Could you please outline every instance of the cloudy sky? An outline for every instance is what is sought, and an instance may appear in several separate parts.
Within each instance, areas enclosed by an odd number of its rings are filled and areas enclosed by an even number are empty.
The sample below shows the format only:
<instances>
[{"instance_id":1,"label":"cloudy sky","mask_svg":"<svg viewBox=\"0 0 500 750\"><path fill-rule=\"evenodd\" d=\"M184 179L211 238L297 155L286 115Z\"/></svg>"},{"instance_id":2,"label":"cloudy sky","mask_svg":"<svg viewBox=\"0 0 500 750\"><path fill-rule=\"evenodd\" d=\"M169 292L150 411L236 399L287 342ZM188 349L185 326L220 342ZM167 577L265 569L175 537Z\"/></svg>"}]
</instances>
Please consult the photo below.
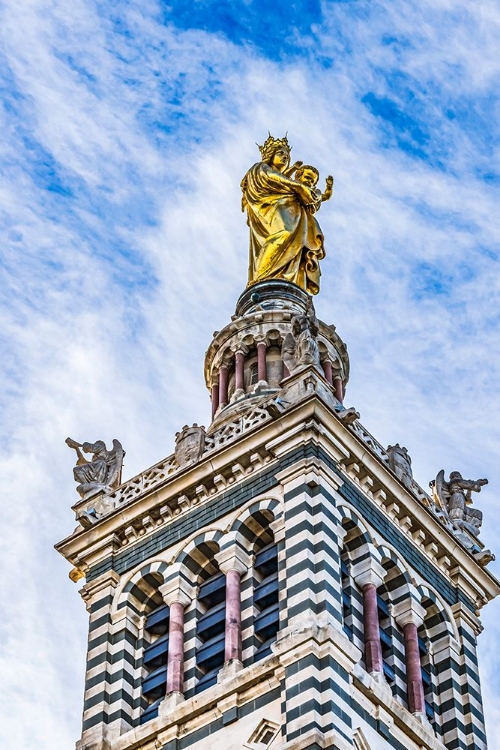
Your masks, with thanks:
<instances>
[{"instance_id":1,"label":"cloudy sky","mask_svg":"<svg viewBox=\"0 0 500 750\"><path fill-rule=\"evenodd\" d=\"M398 441L410 448L417 480L425 487L441 468L491 480L477 501L487 517L481 537L500 557L499 354L499 73L500 10L495 0L324 1L136 0L3 0L0 12L2 108L0 150L1 185L1 427L2 477L0 667L0 744L13 750L68 750L79 737L87 614L63 559L52 548L75 527L70 507L77 497L72 478L73 455L63 442L67 435L80 441L119 438L127 450L125 477L131 476L173 452L173 435L184 423L208 423L209 403L203 381L203 356L213 331L227 323L246 281L248 232L240 207L239 180L259 155L255 143L287 131L295 157L335 175L335 196L319 213L327 248L317 312L324 321L335 324L350 350L352 374L345 401L360 410L363 423L383 444ZM481 670L491 749L500 750L500 601L483 611L485 630L480 639Z\"/></svg>"}]
</instances>

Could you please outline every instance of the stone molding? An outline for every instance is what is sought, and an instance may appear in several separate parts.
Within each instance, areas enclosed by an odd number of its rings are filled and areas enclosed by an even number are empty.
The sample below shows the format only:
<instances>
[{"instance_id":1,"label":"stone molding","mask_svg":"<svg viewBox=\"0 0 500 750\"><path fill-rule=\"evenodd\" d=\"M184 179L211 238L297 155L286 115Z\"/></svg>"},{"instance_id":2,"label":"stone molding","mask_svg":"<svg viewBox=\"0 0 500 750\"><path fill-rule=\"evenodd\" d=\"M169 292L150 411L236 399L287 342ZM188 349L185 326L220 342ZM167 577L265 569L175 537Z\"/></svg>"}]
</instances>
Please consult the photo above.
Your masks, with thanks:
<instances>
[{"instance_id":1,"label":"stone molding","mask_svg":"<svg viewBox=\"0 0 500 750\"><path fill-rule=\"evenodd\" d=\"M393 725L410 738L418 746L426 750L446 750L445 745L438 739L430 726L427 722L423 722L405 708L392 696L392 692L387 690L382 686L357 663L353 671L354 686L360 690L370 701L379 707L379 714L385 714L390 719L385 721L389 726Z\"/></svg>"},{"instance_id":2,"label":"stone molding","mask_svg":"<svg viewBox=\"0 0 500 750\"><path fill-rule=\"evenodd\" d=\"M402 628L408 623L412 623L419 627L423 623L426 613L426 609L417 601L409 595L406 599L393 605L392 609L392 613L398 625Z\"/></svg>"}]
</instances>

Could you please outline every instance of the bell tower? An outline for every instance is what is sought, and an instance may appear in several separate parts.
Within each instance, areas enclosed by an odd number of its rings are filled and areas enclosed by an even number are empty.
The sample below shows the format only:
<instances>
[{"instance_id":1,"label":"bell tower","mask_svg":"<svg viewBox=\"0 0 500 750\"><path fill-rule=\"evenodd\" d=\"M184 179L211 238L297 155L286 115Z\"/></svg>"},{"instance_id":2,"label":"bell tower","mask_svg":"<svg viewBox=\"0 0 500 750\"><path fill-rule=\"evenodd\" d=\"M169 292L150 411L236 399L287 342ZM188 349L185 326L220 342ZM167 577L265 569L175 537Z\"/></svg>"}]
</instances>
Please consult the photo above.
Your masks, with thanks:
<instances>
[{"instance_id":1,"label":"bell tower","mask_svg":"<svg viewBox=\"0 0 500 750\"><path fill-rule=\"evenodd\" d=\"M483 515L471 505L473 496L486 482L439 471L428 493L413 478L409 453L398 444L384 448L362 424L357 410L344 406L350 368L347 348L334 327L317 319L310 291L317 292L324 239L314 216L323 194L288 166L287 141L269 138L260 162L250 169L242 184L250 226L250 279L229 323L215 334L205 356L205 382L213 403L210 426L185 426L176 434L174 453L137 476L121 481L122 444L67 442L78 453L75 474L80 498L74 507L79 526L56 547L72 565L72 580L86 579L81 591L90 616L82 732L76 750L301 750L484 749L486 745L476 653L480 608L499 593L499 584L486 567L493 556L478 539ZM274 209L274 233L266 232L270 204ZM276 216L286 224L287 231L276 230ZM313 183L315 167L302 167Z\"/></svg>"}]
</instances>

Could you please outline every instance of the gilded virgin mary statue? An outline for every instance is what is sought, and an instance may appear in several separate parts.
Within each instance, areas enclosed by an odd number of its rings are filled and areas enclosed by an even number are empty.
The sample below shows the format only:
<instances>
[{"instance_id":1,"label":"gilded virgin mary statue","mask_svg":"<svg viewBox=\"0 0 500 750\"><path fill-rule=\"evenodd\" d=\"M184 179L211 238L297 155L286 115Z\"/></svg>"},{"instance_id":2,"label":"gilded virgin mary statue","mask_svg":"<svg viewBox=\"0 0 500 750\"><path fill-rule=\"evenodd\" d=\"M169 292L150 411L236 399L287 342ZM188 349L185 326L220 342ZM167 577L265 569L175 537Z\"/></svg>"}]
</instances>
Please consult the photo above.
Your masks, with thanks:
<instances>
[{"instance_id":1,"label":"gilded virgin mary statue","mask_svg":"<svg viewBox=\"0 0 500 750\"><path fill-rule=\"evenodd\" d=\"M282 279L295 283L311 295L317 294L319 290L320 269L319 262L325 255L323 234L313 214L320 208L322 202L330 198L333 191L333 178L328 176L324 193L316 188L320 173L315 167L298 162L290 166L290 148L287 137L276 139L269 135L263 146L259 146L262 160L250 168L241 183L243 193L242 210L246 210L250 234L249 285L268 279Z\"/></svg>"}]
</instances>

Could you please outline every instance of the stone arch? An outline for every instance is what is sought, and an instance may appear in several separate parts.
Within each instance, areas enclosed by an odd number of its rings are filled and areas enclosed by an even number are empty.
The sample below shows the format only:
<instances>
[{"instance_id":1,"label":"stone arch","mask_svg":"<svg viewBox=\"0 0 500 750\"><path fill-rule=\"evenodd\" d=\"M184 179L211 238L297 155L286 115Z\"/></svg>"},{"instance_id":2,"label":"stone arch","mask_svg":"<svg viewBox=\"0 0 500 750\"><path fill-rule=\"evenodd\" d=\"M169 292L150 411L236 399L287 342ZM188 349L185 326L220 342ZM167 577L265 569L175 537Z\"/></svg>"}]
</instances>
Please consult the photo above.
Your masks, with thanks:
<instances>
[{"instance_id":1,"label":"stone arch","mask_svg":"<svg viewBox=\"0 0 500 750\"><path fill-rule=\"evenodd\" d=\"M416 587L421 598L421 602L428 611L428 616L436 616L446 624L446 632L458 642L459 636L455 619L450 613L449 605L434 591L424 584ZM432 603L433 606L426 605L426 600Z\"/></svg>"},{"instance_id":2,"label":"stone arch","mask_svg":"<svg viewBox=\"0 0 500 750\"><path fill-rule=\"evenodd\" d=\"M155 591L164 581L164 574L168 567L168 563L162 560L155 560L149 562L138 569L132 575L125 583L117 594L115 600L115 609L119 610L129 605L138 614L144 607L148 599L155 596Z\"/></svg>"},{"instance_id":3,"label":"stone arch","mask_svg":"<svg viewBox=\"0 0 500 750\"><path fill-rule=\"evenodd\" d=\"M413 585L412 577L404 560L393 548L385 544L377 545L377 549L381 556L381 560L384 567L388 572L392 570L397 569L400 577L402 578L401 585L406 587L408 595Z\"/></svg>"},{"instance_id":4,"label":"stone arch","mask_svg":"<svg viewBox=\"0 0 500 750\"><path fill-rule=\"evenodd\" d=\"M224 534L220 529L209 529L204 532L197 535L189 541L177 554L173 562L177 563L188 570L191 574L207 578L216 573L218 569L214 559L215 554L220 550L220 544Z\"/></svg>"},{"instance_id":5,"label":"stone arch","mask_svg":"<svg viewBox=\"0 0 500 750\"><path fill-rule=\"evenodd\" d=\"M267 497L254 501L242 511L232 523L230 529L231 537L236 536L243 540L249 545L253 545L260 541L262 546L272 541L272 535L269 531L269 524L274 520L282 516L283 511L281 499L271 497Z\"/></svg>"},{"instance_id":6,"label":"stone arch","mask_svg":"<svg viewBox=\"0 0 500 750\"><path fill-rule=\"evenodd\" d=\"M336 507L340 516L341 524L345 527L350 525L356 526L359 531L358 535L362 541L363 544L374 544L374 540L363 519L348 505L341 504Z\"/></svg>"}]
</instances>

